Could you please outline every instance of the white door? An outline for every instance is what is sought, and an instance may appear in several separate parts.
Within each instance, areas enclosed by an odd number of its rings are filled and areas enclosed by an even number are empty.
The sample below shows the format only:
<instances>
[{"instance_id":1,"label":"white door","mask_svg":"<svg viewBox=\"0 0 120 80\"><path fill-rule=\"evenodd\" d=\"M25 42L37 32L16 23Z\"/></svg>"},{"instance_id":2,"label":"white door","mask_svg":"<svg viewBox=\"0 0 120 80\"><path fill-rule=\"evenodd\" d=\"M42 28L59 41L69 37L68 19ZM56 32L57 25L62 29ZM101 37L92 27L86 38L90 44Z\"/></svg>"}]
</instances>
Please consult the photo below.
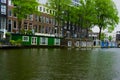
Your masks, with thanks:
<instances>
[{"instance_id":1,"label":"white door","mask_svg":"<svg viewBox=\"0 0 120 80\"><path fill-rule=\"evenodd\" d=\"M37 37L32 37L31 40L31 44L33 45L37 45Z\"/></svg>"}]
</instances>

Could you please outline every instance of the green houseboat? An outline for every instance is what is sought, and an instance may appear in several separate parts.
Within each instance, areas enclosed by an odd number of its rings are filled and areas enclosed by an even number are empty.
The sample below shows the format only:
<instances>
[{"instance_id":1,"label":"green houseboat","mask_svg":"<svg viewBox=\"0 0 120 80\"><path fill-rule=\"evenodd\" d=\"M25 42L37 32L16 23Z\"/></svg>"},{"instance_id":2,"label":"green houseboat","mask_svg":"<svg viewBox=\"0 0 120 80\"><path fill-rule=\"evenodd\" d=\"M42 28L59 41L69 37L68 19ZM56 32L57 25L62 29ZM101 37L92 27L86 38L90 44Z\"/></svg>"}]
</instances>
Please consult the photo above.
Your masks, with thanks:
<instances>
[{"instance_id":1,"label":"green houseboat","mask_svg":"<svg viewBox=\"0 0 120 80\"><path fill-rule=\"evenodd\" d=\"M45 47L49 46L47 47L53 47L58 46L58 48L61 44L61 38L59 37L51 36L37 35L31 35L17 34L12 34L11 36L11 40L17 41L20 40L21 41L21 45L24 46L47 46Z\"/></svg>"}]
</instances>

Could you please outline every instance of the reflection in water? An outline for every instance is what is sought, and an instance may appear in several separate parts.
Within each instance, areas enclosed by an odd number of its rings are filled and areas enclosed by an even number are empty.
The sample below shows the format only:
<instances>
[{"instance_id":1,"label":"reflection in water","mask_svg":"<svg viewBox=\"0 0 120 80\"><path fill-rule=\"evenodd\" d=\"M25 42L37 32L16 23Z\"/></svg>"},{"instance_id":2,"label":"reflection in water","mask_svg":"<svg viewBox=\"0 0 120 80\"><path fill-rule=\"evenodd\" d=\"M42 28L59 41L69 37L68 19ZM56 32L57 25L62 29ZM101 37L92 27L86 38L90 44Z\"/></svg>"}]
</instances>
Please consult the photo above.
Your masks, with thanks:
<instances>
[{"instance_id":1,"label":"reflection in water","mask_svg":"<svg viewBox=\"0 0 120 80\"><path fill-rule=\"evenodd\" d=\"M119 49L98 49L88 50L70 49L16 49L14 50L0 50L0 70L1 68L0 75L0 80L120 80L119 74L120 76L120 69L119 71L120 65L119 60L120 62L120 56Z\"/></svg>"}]
</instances>

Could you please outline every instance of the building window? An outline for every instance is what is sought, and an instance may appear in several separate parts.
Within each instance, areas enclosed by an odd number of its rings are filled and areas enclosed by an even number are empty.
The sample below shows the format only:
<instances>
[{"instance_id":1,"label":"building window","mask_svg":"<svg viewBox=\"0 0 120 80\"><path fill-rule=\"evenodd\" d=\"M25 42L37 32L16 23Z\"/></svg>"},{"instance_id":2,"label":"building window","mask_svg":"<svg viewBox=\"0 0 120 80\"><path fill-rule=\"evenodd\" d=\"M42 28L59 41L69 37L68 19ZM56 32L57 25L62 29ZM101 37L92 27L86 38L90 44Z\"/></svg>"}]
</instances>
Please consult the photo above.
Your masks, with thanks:
<instances>
[{"instance_id":1,"label":"building window","mask_svg":"<svg viewBox=\"0 0 120 80\"><path fill-rule=\"evenodd\" d=\"M41 33L41 25L39 25L39 33Z\"/></svg>"},{"instance_id":2,"label":"building window","mask_svg":"<svg viewBox=\"0 0 120 80\"><path fill-rule=\"evenodd\" d=\"M12 10L8 10L8 16L12 16Z\"/></svg>"},{"instance_id":3,"label":"building window","mask_svg":"<svg viewBox=\"0 0 120 80\"><path fill-rule=\"evenodd\" d=\"M27 30L27 22L24 22L24 29Z\"/></svg>"},{"instance_id":4,"label":"building window","mask_svg":"<svg viewBox=\"0 0 120 80\"><path fill-rule=\"evenodd\" d=\"M49 9L46 9L47 13L49 13Z\"/></svg>"},{"instance_id":5,"label":"building window","mask_svg":"<svg viewBox=\"0 0 120 80\"><path fill-rule=\"evenodd\" d=\"M6 27L6 18L2 17L0 17L1 20L0 24L1 22L1 29L5 29Z\"/></svg>"},{"instance_id":6,"label":"building window","mask_svg":"<svg viewBox=\"0 0 120 80\"><path fill-rule=\"evenodd\" d=\"M35 15L35 21L39 21L39 16Z\"/></svg>"},{"instance_id":7,"label":"building window","mask_svg":"<svg viewBox=\"0 0 120 80\"><path fill-rule=\"evenodd\" d=\"M46 18L46 23L49 23L49 18Z\"/></svg>"},{"instance_id":8,"label":"building window","mask_svg":"<svg viewBox=\"0 0 120 80\"><path fill-rule=\"evenodd\" d=\"M55 11L53 11L53 15L55 15Z\"/></svg>"},{"instance_id":9,"label":"building window","mask_svg":"<svg viewBox=\"0 0 120 80\"><path fill-rule=\"evenodd\" d=\"M43 8L43 12L45 12L45 8Z\"/></svg>"},{"instance_id":10,"label":"building window","mask_svg":"<svg viewBox=\"0 0 120 80\"><path fill-rule=\"evenodd\" d=\"M37 45L37 37L32 37L31 40L32 41L31 44L33 45Z\"/></svg>"},{"instance_id":11,"label":"building window","mask_svg":"<svg viewBox=\"0 0 120 80\"><path fill-rule=\"evenodd\" d=\"M41 26L41 33L45 33L45 27L43 26Z\"/></svg>"},{"instance_id":12,"label":"building window","mask_svg":"<svg viewBox=\"0 0 120 80\"><path fill-rule=\"evenodd\" d=\"M39 7L41 12L42 12L42 7Z\"/></svg>"},{"instance_id":13,"label":"building window","mask_svg":"<svg viewBox=\"0 0 120 80\"><path fill-rule=\"evenodd\" d=\"M50 10L50 15L52 12L52 10Z\"/></svg>"},{"instance_id":14,"label":"building window","mask_svg":"<svg viewBox=\"0 0 120 80\"><path fill-rule=\"evenodd\" d=\"M52 22L52 19L49 19L49 24L53 23Z\"/></svg>"},{"instance_id":15,"label":"building window","mask_svg":"<svg viewBox=\"0 0 120 80\"><path fill-rule=\"evenodd\" d=\"M49 27L45 27L45 33L47 34L49 31Z\"/></svg>"},{"instance_id":16,"label":"building window","mask_svg":"<svg viewBox=\"0 0 120 80\"><path fill-rule=\"evenodd\" d=\"M16 13L14 13L13 16L16 17Z\"/></svg>"},{"instance_id":17,"label":"building window","mask_svg":"<svg viewBox=\"0 0 120 80\"><path fill-rule=\"evenodd\" d=\"M17 28L17 24L15 20L13 23L14 23L14 28Z\"/></svg>"},{"instance_id":18,"label":"building window","mask_svg":"<svg viewBox=\"0 0 120 80\"><path fill-rule=\"evenodd\" d=\"M8 5L12 5L12 4L11 0L8 0Z\"/></svg>"},{"instance_id":19,"label":"building window","mask_svg":"<svg viewBox=\"0 0 120 80\"><path fill-rule=\"evenodd\" d=\"M35 25L34 27L34 31L37 32L37 27L39 26Z\"/></svg>"},{"instance_id":20,"label":"building window","mask_svg":"<svg viewBox=\"0 0 120 80\"><path fill-rule=\"evenodd\" d=\"M42 16L39 16L39 22L42 22Z\"/></svg>"},{"instance_id":21,"label":"building window","mask_svg":"<svg viewBox=\"0 0 120 80\"><path fill-rule=\"evenodd\" d=\"M32 21L33 21L33 15L29 15L29 20Z\"/></svg>"},{"instance_id":22,"label":"building window","mask_svg":"<svg viewBox=\"0 0 120 80\"><path fill-rule=\"evenodd\" d=\"M8 23L8 32L11 32L12 26L12 20L9 20Z\"/></svg>"},{"instance_id":23,"label":"building window","mask_svg":"<svg viewBox=\"0 0 120 80\"><path fill-rule=\"evenodd\" d=\"M29 36L23 36L22 39L24 42L29 42Z\"/></svg>"},{"instance_id":24,"label":"building window","mask_svg":"<svg viewBox=\"0 0 120 80\"><path fill-rule=\"evenodd\" d=\"M42 18L42 22L45 23L46 23L46 17L43 16Z\"/></svg>"},{"instance_id":25,"label":"building window","mask_svg":"<svg viewBox=\"0 0 120 80\"><path fill-rule=\"evenodd\" d=\"M32 29L33 28L33 24L31 23L29 23L29 29Z\"/></svg>"},{"instance_id":26,"label":"building window","mask_svg":"<svg viewBox=\"0 0 120 80\"><path fill-rule=\"evenodd\" d=\"M6 14L6 6L5 5L1 5L1 14L7 15Z\"/></svg>"},{"instance_id":27,"label":"building window","mask_svg":"<svg viewBox=\"0 0 120 80\"><path fill-rule=\"evenodd\" d=\"M41 36L40 43L42 45L48 45L48 38L42 37Z\"/></svg>"},{"instance_id":28,"label":"building window","mask_svg":"<svg viewBox=\"0 0 120 80\"><path fill-rule=\"evenodd\" d=\"M1 3L6 3L6 0L1 0Z\"/></svg>"}]
</instances>

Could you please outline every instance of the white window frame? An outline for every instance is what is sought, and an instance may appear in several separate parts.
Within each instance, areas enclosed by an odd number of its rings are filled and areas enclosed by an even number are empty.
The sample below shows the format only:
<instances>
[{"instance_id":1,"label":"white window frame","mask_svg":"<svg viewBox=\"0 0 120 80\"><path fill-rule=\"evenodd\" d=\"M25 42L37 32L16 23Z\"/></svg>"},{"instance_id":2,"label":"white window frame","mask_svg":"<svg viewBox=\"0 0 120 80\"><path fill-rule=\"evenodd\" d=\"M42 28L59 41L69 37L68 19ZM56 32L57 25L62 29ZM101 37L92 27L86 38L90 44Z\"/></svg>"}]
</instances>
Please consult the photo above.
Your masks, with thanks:
<instances>
[{"instance_id":1,"label":"white window frame","mask_svg":"<svg viewBox=\"0 0 120 80\"><path fill-rule=\"evenodd\" d=\"M10 0L8 0L8 5L11 6L12 5L12 1Z\"/></svg>"},{"instance_id":2,"label":"white window frame","mask_svg":"<svg viewBox=\"0 0 120 80\"><path fill-rule=\"evenodd\" d=\"M54 45L60 45L60 39L55 38Z\"/></svg>"},{"instance_id":3,"label":"white window frame","mask_svg":"<svg viewBox=\"0 0 120 80\"><path fill-rule=\"evenodd\" d=\"M48 38L44 37L41 37L40 40L40 45L48 45ZM43 44L43 39L45 39L44 43Z\"/></svg>"},{"instance_id":4,"label":"white window frame","mask_svg":"<svg viewBox=\"0 0 120 80\"><path fill-rule=\"evenodd\" d=\"M27 42L29 42L29 36L23 36L22 39L22 41Z\"/></svg>"}]
</instances>

